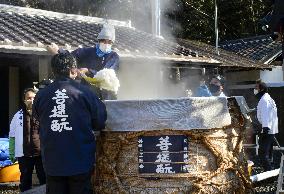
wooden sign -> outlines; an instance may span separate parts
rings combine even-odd
[[[163,136],[140,136],[138,139],[138,149],[139,173],[151,173],[166,174],[185,173],[189,173],[189,167],[188,163],[189,159],[188,150],[188,140],[186,136],[180,135],[167,135]]]

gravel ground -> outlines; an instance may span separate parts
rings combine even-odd
[[[277,189],[277,182],[278,176],[276,176],[256,183],[254,184],[255,192],[258,194],[275,194]],[[254,165],[252,173],[253,175],[258,174],[264,172],[264,171],[260,164],[259,158],[255,156],[250,159],[254,162]],[[280,167],[281,156],[281,152],[278,151],[274,151],[273,158],[273,169],[276,169]]]
[[[0,193],[3,194],[18,194],[20,192],[18,188],[18,186],[5,186],[1,185],[0,188]]]
[[[254,184],[255,193],[258,194],[274,194],[276,193],[277,185],[277,181],[278,177],[274,177],[266,180],[261,181]],[[0,194],[18,194],[19,192],[18,186],[12,185],[8,186],[0,185]],[[252,169],[252,175],[258,174],[264,171],[260,164],[259,158],[255,156],[250,158],[254,163],[254,167]],[[281,154],[279,151],[275,151],[273,156],[274,158],[273,165],[274,169],[279,168],[281,156]],[[29,194],[39,194],[43,193],[45,187],[43,186],[41,187],[37,187],[36,192],[29,192]]]

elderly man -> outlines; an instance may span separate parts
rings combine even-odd
[[[102,29],[97,38],[99,42],[93,47],[79,48],[73,51],[72,54],[76,59],[78,63],[78,67],[81,73],[85,74],[90,77],[93,77],[96,73],[104,68],[115,69],[113,70],[117,71],[119,67],[119,56],[116,52],[112,50],[112,45],[115,40],[115,30],[113,26],[109,25],[104,25]],[[100,90],[102,91],[97,91],[97,93],[101,99],[115,99],[116,95],[110,91]],[[54,44],[47,47],[47,50],[53,54],[67,52],[60,48]]]
[[[95,162],[95,150],[96,146],[95,137],[93,131],[98,131],[104,128],[106,117],[106,110],[105,106],[91,90],[86,86],[77,82],[75,79],[77,75],[77,66],[75,58],[69,52],[57,54],[53,57],[51,63],[52,70],[55,76],[54,82],[38,92],[35,99],[33,110],[34,116],[39,120],[41,145],[43,162],[46,171],[47,179],[47,194],[65,194],[74,193],[87,194],[92,193],[90,190],[90,182],[93,166]]]
[[[257,118],[262,127],[262,128],[259,141],[260,157],[263,166],[265,171],[267,171],[272,170],[271,163],[271,159],[273,148],[273,144],[275,136],[278,132],[278,123],[277,108],[275,102],[268,93],[267,94],[268,89],[266,84],[260,80],[258,80],[255,86],[254,93],[256,97],[259,101],[257,107]]]

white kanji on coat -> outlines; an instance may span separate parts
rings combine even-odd
[[[66,114],[66,104],[65,106],[66,99],[70,98],[66,95],[66,90],[64,89],[60,90],[62,91],[58,90],[55,93],[55,97],[52,98],[52,100],[54,100],[56,104],[57,105],[53,107],[52,114],[48,117],[53,118],[55,119],[51,121],[51,130],[54,131],[62,132],[62,130],[72,130],[72,127],[67,126],[70,124],[67,120],[68,116],[68,114]]]

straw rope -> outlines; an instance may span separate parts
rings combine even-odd
[[[98,142],[97,159],[97,166],[95,182],[95,187],[96,193],[178,193],[192,193],[196,194],[215,193],[252,193],[252,186],[248,175],[246,159],[242,147],[242,143],[245,133],[245,129],[248,121],[244,119],[235,100],[230,98],[228,104],[232,120],[232,124],[219,129],[178,131],[169,129],[154,131],[126,132],[103,132],[100,137]],[[139,136],[158,136],[160,135],[183,135],[187,136],[189,141],[189,153],[193,153],[189,164],[196,169],[188,173],[176,174],[138,174],[138,145],[137,141]]]

